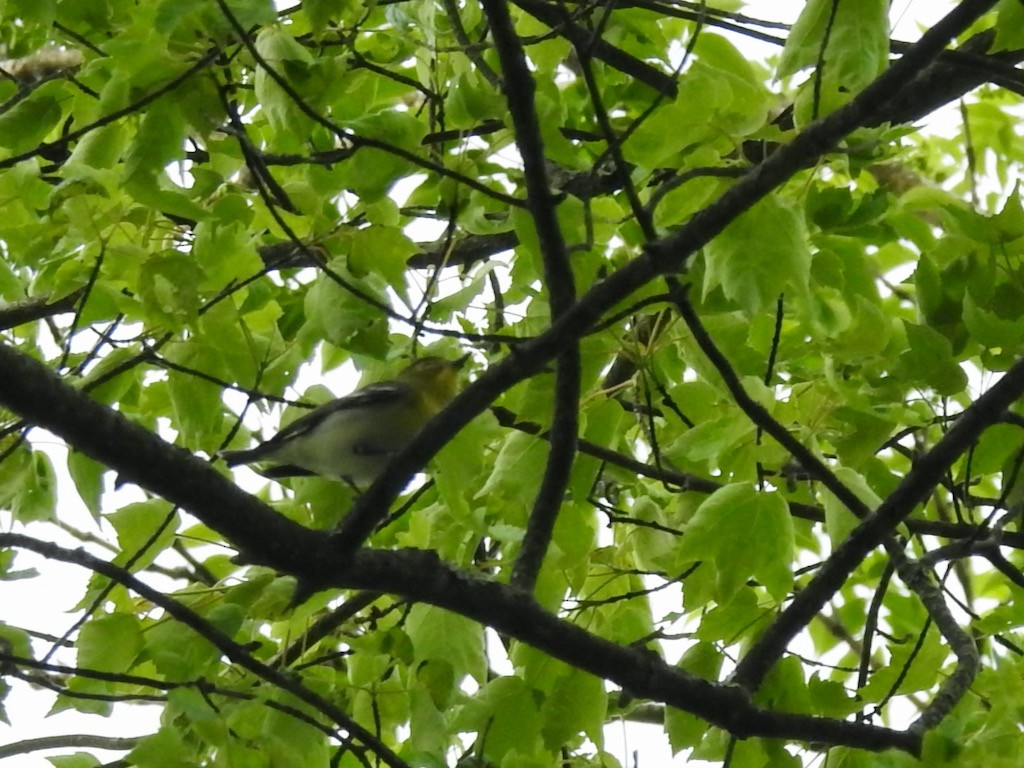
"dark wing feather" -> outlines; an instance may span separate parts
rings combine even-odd
[[[387,382],[368,386],[358,390],[352,394],[317,407],[316,409],[290,423],[264,444],[268,446],[277,446],[309,432],[314,429],[326,419],[336,413],[343,411],[382,405],[395,400],[406,392],[408,385],[400,382]]]
[[[270,479],[279,479],[291,477],[302,477],[315,476],[315,472],[293,465],[280,465],[257,470],[260,475]]]

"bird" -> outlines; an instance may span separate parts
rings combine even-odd
[[[419,358],[404,369],[392,380],[371,384],[318,407],[286,426],[270,439],[252,448],[239,450],[221,450],[218,455],[230,466],[268,461],[278,465],[261,471],[264,476],[272,479],[306,475],[318,475],[341,480],[359,490],[371,484],[394,456],[411,442],[430,419],[453,399],[458,389],[458,373],[470,355],[454,361],[434,356]]]

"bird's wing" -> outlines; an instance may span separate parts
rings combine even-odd
[[[336,413],[372,407],[380,407],[407,395],[410,388],[408,384],[400,382],[386,382],[366,386],[349,395],[322,405],[283,428],[263,445],[277,446],[312,431],[326,419]]]
[[[315,472],[293,465],[279,465],[263,469],[258,470],[258,474],[270,479],[280,479],[292,477],[303,477],[316,476]]]

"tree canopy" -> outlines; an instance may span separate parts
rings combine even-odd
[[[809,0],[791,27],[757,18],[758,4],[640,0],[591,4],[568,0],[308,0],[281,9],[268,0],[6,0],[0,73],[0,574],[9,589],[68,563],[82,576],[53,598],[76,608],[59,639],[0,612],[0,698],[26,684],[57,691],[56,708],[121,719],[137,701],[163,708],[154,732],[120,741],[78,736],[0,746],[0,757],[59,746],[58,767],[99,766],[94,748],[118,748],[124,766],[495,768],[622,765],[605,744],[610,723],[654,723],[673,753],[728,766],[1019,765],[1024,608],[1020,514],[1024,485],[1024,212],[1019,191],[1024,8],[1018,0],[962,0],[912,42],[890,38],[893,10],[885,0]],[[379,381],[426,353],[451,359],[470,353],[462,391],[364,493],[319,476],[272,480],[226,469],[216,452],[250,445],[334,395],[321,380]],[[955,116],[945,133],[918,130],[940,108]],[[76,503],[93,516],[85,528],[67,518]],[[746,53],[752,39],[775,51],[765,61]],[[69,446],[66,459],[46,448],[51,434]]]

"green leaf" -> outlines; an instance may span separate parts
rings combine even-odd
[[[179,519],[176,511],[169,503],[161,499],[151,499],[146,501],[127,505],[108,515],[107,519],[116,530],[121,551],[117,558],[118,564],[125,564],[130,560],[135,563],[134,568],[145,567],[172,541],[176,532]]]
[[[432,704],[428,718],[434,725],[439,718],[435,717],[448,706],[456,687],[456,681],[452,664],[442,659],[438,659],[422,663],[416,670],[416,679],[423,687],[429,696]],[[415,712],[410,716],[415,719]],[[427,711],[420,709],[421,713]],[[416,708],[415,702],[412,708]]]
[[[884,0],[870,0],[854,2],[847,0],[809,0],[791,29],[778,64],[778,77],[786,77],[804,68],[817,66],[824,45],[824,72],[851,92],[858,91],[883,70],[887,63],[889,47],[888,3]]]
[[[832,543],[833,550],[840,545],[860,521],[844,504],[827,489],[822,488],[825,516],[826,530]],[[864,477],[848,467],[840,467],[833,471],[837,479],[871,510],[876,509],[883,501],[868,484]]]
[[[231,739],[228,725],[211,703],[200,691],[189,687],[180,687],[168,691],[168,714],[177,718],[179,712],[185,716],[199,737],[218,747],[226,745]]]
[[[1024,345],[1024,316],[1014,307],[1008,308],[1013,313],[1012,317],[1003,319],[997,311],[990,311],[978,303],[968,291],[963,300],[963,321],[974,340],[982,346],[1008,353],[1012,358],[1016,358]]]
[[[169,681],[188,681],[204,675],[216,663],[219,653],[217,649],[193,630],[183,625],[168,619],[148,628],[145,635],[145,653],[160,674]]]
[[[404,282],[407,259],[419,251],[419,247],[398,229],[377,226],[365,228],[357,231],[353,236],[348,262],[349,267],[353,274],[358,276],[371,272],[378,274],[399,292],[404,294],[405,290]]]
[[[202,280],[201,272],[195,261],[186,255],[173,251],[166,251],[149,257],[140,265],[139,280],[136,289],[146,315],[145,320],[158,323],[167,323],[175,326],[194,321],[198,316],[201,296],[198,287]]]
[[[843,718],[859,709],[857,701],[843,685],[834,681],[821,679],[816,672],[808,682],[807,687],[813,710],[829,717]]]
[[[531,498],[537,482],[523,482],[523,477],[538,479],[543,471],[545,456],[544,444],[534,436],[514,431],[504,439],[494,461],[492,472],[477,495],[479,499],[497,496],[525,501]]]
[[[1007,198],[1002,209],[993,217],[995,226],[995,233],[999,238],[999,242],[1010,243],[1024,237],[1024,208],[1021,201],[1020,183],[1018,182],[1011,194]]]
[[[324,31],[331,20],[337,9],[337,4],[332,0],[302,0],[301,5],[303,10],[309,18],[314,34],[318,35]]]
[[[627,161],[649,168],[654,168],[664,164],[689,147],[708,135],[708,127],[687,119],[689,111],[685,104],[670,104],[658,110],[636,130],[624,146],[624,155]],[[684,92],[680,94],[695,102],[703,98],[712,98],[714,83],[706,76],[699,73],[693,81],[687,79]]]
[[[920,648],[913,648],[892,644],[888,646],[889,661],[885,666],[873,672],[867,685],[858,691],[863,700],[874,702],[888,696],[895,685],[899,692],[914,692],[930,689],[943,675],[943,668],[946,657],[943,641],[938,632],[932,631],[926,634]]]
[[[950,395],[962,392],[967,383],[966,374],[953,358],[951,345],[947,339],[928,327],[904,321],[903,325],[907,335],[908,350],[900,356],[897,369],[900,375],[944,395]]]
[[[521,755],[530,755],[541,751],[541,717],[533,693],[522,680],[512,677],[500,677],[488,683],[470,700],[466,703],[455,719],[454,726],[460,730],[474,731],[480,734],[483,754],[488,760],[499,763],[511,752],[517,752]]]
[[[223,196],[213,208],[214,219],[197,222],[191,256],[202,266],[204,284],[218,290],[233,280],[245,279],[259,272],[263,267],[250,239],[251,211],[245,200],[238,196]]]
[[[144,737],[142,741],[131,750],[127,757],[128,761],[139,768],[189,768],[195,764],[193,759],[194,751],[185,742],[180,732],[170,725],[163,725],[157,733]]]
[[[65,85],[55,80],[42,85],[27,97],[16,104],[0,116],[0,146],[7,150],[10,155],[18,154],[34,147],[48,137],[61,120],[63,112],[61,105],[65,94]]]
[[[780,660],[772,667],[755,696],[756,703],[776,711],[795,713],[805,713],[810,710],[811,704],[804,676],[803,666],[797,658],[787,657]]]
[[[785,597],[794,579],[790,567],[794,545],[794,532],[786,501],[779,494],[760,492],[751,484],[736,484],[723,487],[702,503],[693,519],[687,525],[681,547],[681,556],[694,561],[705,560],[713,561],[717,569],[717,598],[721,603],[730,600],[751,575],[757,578],[778,602]]]
[[[171,371],[168,375],[168,390],[170,394],[172,425],[179,433],[179,442],[190,447],[204,450],[211,454],[218,448],[222,435],[222,422],[223,406],[219,387],[196,376]],[[182,359],[175,354],[168,357],[179,357],[174,362],[194,368],[194,360]],[[205,368],[200,365],[194,369],[201,371]],[[185,357],[189,351],[183,350]]]
[[[23,21],[30,22],[44,26],[49,26],[53,21],[56,15],[57,0],[8,0],[8,12],[12,17],[16,17]]]
[[[717,154],[700,148],[724,134],[737,137],[747,135],[765,125],[771,102],[771,96],[752,66],[727,39],[704,31],[698,38],[694,49],[697,60],[682,80],[675,101],[656,110],[640,124],[623,146],[623,154],[628,161],[649,169],[678,164],[680,154],[694,153],[692,165],[717,164]],[[703,120],[693,120],[691,116],[698,113],[705,115]]]
[[[724,454],[735,450],[737,446],[753,438],[756,428],[744,414],[736,412],[718,419],[710,419],[688,430],[678,439],[663,448],[665,455],[671,458],[684,457],[691,461],[706,461],[716,464]]]
[[[30,638],[28,634],[23,630],[0,622],[0,650],[6,653],[26,658],[31,657],[32,653]]]
[[[51,461],[47,455],[40,451],[33,451],[23,446],[16,448],[0,465],[0,507],[10,510],[15,520],[25,523],[34,521],[51,519],[56,511],[56,477]]]
[[[487,664],[484,649],[484,637],[479,625],[446,610],[418,603],[411,610],[405,626],[413,645],[415,659],[419,662],[442,660],[450,663],[459,681],[467,674],[482,684],[486,679]]]
[[[479,122],[488,118],[496,112],[501,111],[503,101],[499,95],[479,72],[472,70],[460,74],[445,100],[446,116],[451,127],[468,129],[476,126]]]
[[[638,524],[635,530],[629,532],[622,546],[633,552],[638,568],[666,572],[678,572],[682,569],[686,561],[679,556],[680,534],[672,532],[672,528],[681,529],[678,521],[671,519],[670,512],[649,498],[639,498],[631,509],[632,517]]]
[[[68,452],[67,464],[68,472],[73,480],[82,500],[95,518],[100,514],[100,505],[103,488],[103,479],[107,468],[103,465],[76,451],[72,450]]]
[[[320,278],[305,295],[304,308],[308,322],[303,329],[303,333],[328,341],[340,348],[382,358],[387,342],[387,321],[382,312],[365,298],[384,304],[379,281],[370,276],[360,279],[353,276],[336,260],[329,266],[347,285],[354,286],[361,296],[354,295],[349,289],[326,276]]]
[[[981,435],[970,453],[970,459],[971,471],[980,475],[985,475],[1002,471],[1008,462],[1012,462],[1024,443],[1024,432],[1016,426],[1008,424],[994,424],[986,429]]]
[[[96,169],[111,169],[116,165],[124,151],[127,132],[121,123],[113,123],[90,132],[77,143],[66,165],[68,170],[81,174],[81,178],[89,178],[93,176]]]
[[[76,644],[78,651],[78,663],[82,668],[104,672],[118,673],[129,671],[143,647],[142,630],[138,619],[135,615],[121,614],[110,614],[91,619],[81,628]]]
[[[769,195],[735,220],[705,248],[706,271],[704,277],[703,293],[706,298],[714,288],[721,287],[726,297],[738,304],[751,316],[758,313],[789,286],[802,290],[807,287],[810,268],[810,257],[804,221],[799,212],[777,195]]]
[[[278,145],[286,150],[302,146],[293,132],[300,127],[307,134],[312,123],[292,97],[264,68],[258,67],[255,74],[255,93],[265,115],[278,140]],[[273,25],[264,28],[256,38],[256,50],[273,70],[288,83],[293,91],[307,76],[312,59],[308,51],[294,39],[282,25]]]
[[[568,668],[557,679],[544,701],[541,711],[542,725],[541,730],[545,745],[549,750],[555,750],[571,741],[578,733],[584,733],[599,747],[603,740],[603,727],[607,711],[608,699],[602,679],[576,669]]]
[[[414,166],[402,154],[373,147],[360,148],[344,166],[344,176],[347,186],[364,200],[373,201],[384,195],[395,181]],[[421,140],[427,132],[426,127],[421,121],[406,113],[394,112],[384,112],[359,118],[350,122],[349,126],[358,136],[367,138],[375,143],[379,142],[418,155]]]
[[[762,81],[761,73],[755,70],[746,56],[724,37],[709,33],[703,33],[698,37],[695,49],[697,61],[684,80],[684,89],[690,79],[705,69],[710,70],[716,103],[690,104],[694,108],[711,108],[711,124],[716,128],[736,137],[749,135],[766,124],[774,100]]]
[[[1024,48],[1024,7],[1019,0],[1001,0],[996,6],[997,15],[995,27],[996,36],[989,53]]]
[[[328,765],[330,756],[327,743],[322,737],[321,731],[312,724],[296,718],[289,713],[270,708],[266,715],[261,733],[261,747],[265,749],[270,764],[284,768],[304,768]],[[282,695],[282,703],[294,707],[299,703],[290,696]]]
[[[73,754],[47,757],[47,760],[56,768],[98,768],[101,764],[99,760],[93,756],[86,753],[75,753]]]
[[[163,171],[166,166],[173,161],[181,158],[184,152],[185,121],[180,111],[171,100],[159,100],[145,114],[137,131],[129,144],[124,158],[123,177],[127,183],[138,182],[145,183],[148,178]]]

